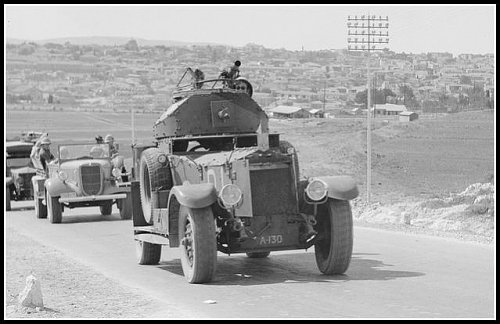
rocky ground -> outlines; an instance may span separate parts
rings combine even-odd
[[[169,310],[169,306],[160,301],[143,296],[140,292],[123,286],[111,278],[106,277],[87,266],[75,262],[70,258],[57,250],[43,245],[25,236],[13,231],[6,232],[5,243],[8,247],[5,252],[5,311],[4,315],[5,319],[22,318],[38,318],[43,319],[56,318],[179,318],[183,315]],[[44,307],[35,308],[18,306],[18,294],[24,290],[26,277],[32,274],[40,281]]]
[[[459,193],[453,193],[441,198],[423,199],[408,198],[393,204],[374,203],[369,205],[361,201],[354,201],[352,207],[355,223],[360,226],[370,226],[416,233],[435,235],[488,244],[493,244],[495,239],[495,187],[493,183],[477,183],[471,185]]]

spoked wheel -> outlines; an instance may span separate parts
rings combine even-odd
[[[181,239],[180,251],[181,249],[181,261],[184,274],[189,283],[203,283],[210,282],[215,274],[217,257],[216,232],[215,224],[213,214],[210,207],[196,209],[181,206],[179,212],[179,236]]]
[[[314,227],[318,233],[315,242],[315,254],[317,266],[321,272],[328,275],[335,274],[341,274],[345,272],[349,266],[351,258],[353,245],[353,225],[352,214],[349,202],[347,201],[329,198],[326,203],[318,206],[318,216],[316,217],[317,223]]]
[[[151,265],[158,264],[160,260],[161,254],[161,245],[157,244],[150,243],[142,241],[136,240],[136,252],[137,262],[142,265]]]

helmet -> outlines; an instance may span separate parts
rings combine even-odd
[[[40,143],[41,144],[45,144],[50,145],[51,143],[50,139],[47,137],[43,137]]]
[[[239,67],[241,64],[241,63],[238,59],[237,62],[236,60],[234,64]]]
[[[105,136],[104,141],[106,143],[110,143],[108,142],[114,141],[114,137],[110,134],[109,134]]]

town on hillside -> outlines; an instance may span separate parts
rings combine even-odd
[[[261,45],[249,44],[239,48],[221,45],[158,46],[142,46],[133,38],[127,42],[111,46],[99,45],[85,45],[25,42],[20,44],[6,44],[6,97],[7,109],[18,110],[77,111],[158,113],[163,111],[172,103],[171,95],[186,68],[200,69],[207,78],[216,78],[236,60],[241,61],[240,74],[253,84],[253,99],[273,117],[343,117],[366,114],[367,96],[367,57],[364,53],[345,50],[295,51],[283,49],[268,49]],[[494,108],[494,54],[462,54],[454,56],[450,53],[397,53],[386,49],[371,54],[370,63],[372,101],[375,114],[390,115],[408,111],[423,113],[453,112]]]

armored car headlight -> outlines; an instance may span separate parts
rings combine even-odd
[[[310,181],[305,190],[307,197],[313,201],[320,201],[325,198],[328,192],[328,187],[327,185],[324,181],[317,179]]]
[[[224,186],[223,187],[219,193],[219,198],[224,206],[224,207],[228,208],[233,207],[237,205],[241,202],[242,198],[242,194],[241,189],[237,186],[233,184],[228,184]]]
[[[58,174],[59,179],[62,181],[66,181],[68,179],[68,175],[67,173],[63,171],[59,171]]]

